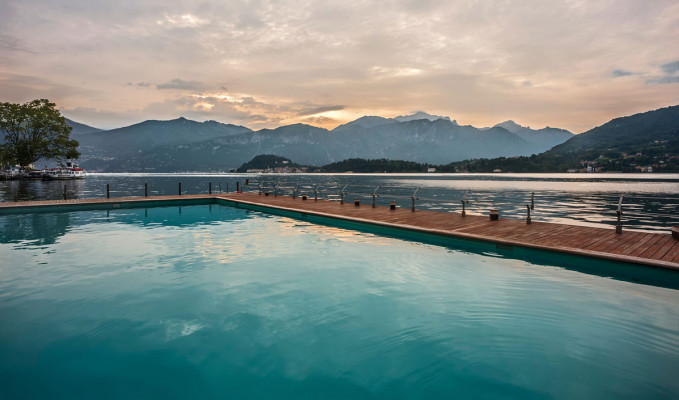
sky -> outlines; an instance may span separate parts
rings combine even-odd
[[[370,1],[240,0],[202,1],[180,0],[0,0],[0,102],[24,102],[47,97],[70,119],[106,130],[152,119],[167,120],[182,116],[196,121],[213,120],[261,129],[301,122],[329,129],[368,114],[391,117],[421,111],[447,116],[461,124],[485,127],[510,119],[530,128],[557,127],[580,133],[618,117],[679,104],[679,3],[675,0],[522,0],[390,0]]]

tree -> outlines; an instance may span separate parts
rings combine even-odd
[[[38,99],[22,104],[10,103],[6,102],[0,103],[0,132],[4,134],[4,142],[0,146],[0,154],[4,154],[4,158],[12,164],[17,164],[24,168],[39,159],[53,159],[59,161],[65,158],[78,158],[80,154],[77,149],[79,144],[76,140],[70,139],[69,135],[72,129],[66,122],[64,117],[55,108],[55,104],[46,99]]]

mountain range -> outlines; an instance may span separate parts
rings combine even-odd
[[[288,125],[273,129],[252,130],[246,127],[212,121],[198,122],[180,118],[168,121],[146,121],[126,127],[104,131],[68,120],[74,128],[73,135],[80,143],[81,164],[86,170],[109,172],[134,172],[223,171],[233,169],[260,154],[273,154],[287,158],[299,164],[318,166],[351,158],[386,158],[440,164],[474,158],[505,157],[538,154],[566,141],[575,135],[565,130],[550,127],[535,130],[507,121],[490,128],[463,126],[448,118],[419,112],[409,116],[400,116],[392,119],[375,116],[365,116],[331,130],[300,124]]]

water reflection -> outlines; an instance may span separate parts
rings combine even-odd
[[[46,200],[63,199],[65,194],[67,198],[77,198],[88,197],[83,195],[83,191],[87,184],[84,180],[68,180],[62,181],[52,180],[48,181],[36,180],[14,180],[0,182],[0,201],[25,201]]]
[[[0,243],[15,243],[27,246],[39,246],[48,245],[56,243],[57,239],[67,233],[72,224],[71,218],[72,214],[68,213],[59,213],[39,214],[20,214],[8,216],[0,218]]]
[[[18,248],[24,247],[50,245],[55,243],[63,236],[75,228],[104,222],[149,228],[158,227],[195,227],[247,220],[252,218],[257,214],[247,211],[229,207],[208,205],[204,206],[168,207],[72,212],[12,214],[0,217],[0,244],[6,243],[13,244]]]

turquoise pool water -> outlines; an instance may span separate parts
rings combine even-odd
[[[486,254],[386,237],[217,205],[0,216],[0,397],[9,399],[52,398],[491,398],[676,398],[679,394],[679,290],[628,282],[550,265],[534,264],[490,252]]]

